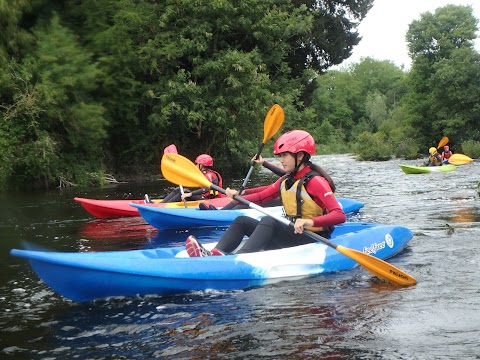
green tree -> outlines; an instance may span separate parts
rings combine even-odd
[[[387,119],[390,111],[394,109],[405,92],[404,75],[402,70],[389,61],[379,61],[364,57],[360,63],[352,65],[346,69],[328,71],[317,79],[317,88],[314,93],[312,106],[316,111],[318,119],[328,119],[333,126],[343,131],[346,141],[351,142],[360,134],[366,132],[376,132],[381,122]]]
[[[422,14],[420,20],[414,20],[409,26],[406,36],[408,46],[409,54],[414,64],[418,59],[426,59],[431,65],[440,59],[449,58],[453,50],[461,48],[472,48],[474,44],[473,42],[476,38],[476,34],[478,21],[473,15],[473,11],[472,6],[450,5],[436,9],[434,13],[428,12]]]
[[[85,173],[85,168],[96,169],[101,167],[102,151],[102,141],[106,136],[105,127],[106,123],[102,116],[103,108],[93,100],[92,92],[96,89],[96,79],[100,74],[86,54],[79,49],[73,34],[59,23],[59,18],[55,15],[46,25],[38,24],[33,33],[37,41],[37,47],[33,52],[24,58],[22,63],[11,71],[11,81],[14,85],[13,103],[4,106],[2,129],[10,135],[8,154],[15,154],[13,162],[11,156],[9,169],[15,174],[22,175],[27,182],[40,181],[46,185],[62,177],[73,180]]]
[[[406,90],[404,81],[405,75],[403,69],[398,67],[390,61],[380,61],[367,57],[362,59],[359,63],[353,64],[351,70],[354,77],[360,85],[359,91],[363,96],[367,96],[372,93],[378,93],[385,96],[385,102],[388,109],[394,108],[399,100],[404,95]],[[363,108],[359,108],[359,111],[363,111]]]
[[[330,0],[322,4],[302,1],[250,1],[246,2],[187,0],[158,2],[115,0],[86,0],[79,5],[74,1],[69,1],[68,13],[72,23],[76,24],[90,48],[102,60],[98,63],[106,75],[101,97],[113,126],[109,131],[113,159],[117,159],[116,168],[133,163],[131,159],[146,160],[157,168],[159,155],[165,145],[174,142],[183,154],[193,156],[200,151],[209,152],[224,166],[238,170],[238,163],[249,164],[244,153],[254,153],[262,134],[252,137],[252,129],[261,130],[265,113],[275,101],[283,106],[291,125],[300,126],[313,120],[305,103],[317,72],[343,60],[350,55],[352,47],[360,41],[355,28],[371,7],[371,0],[341,2]]]
[[[367,121],[371,127],[372,132],[376,132],[382,124],[384,122],[388,119],[389,116],[386,104],[386,96],[381,94],[378,92],[368,93],[365,106],[366,110],[366,115]]]
[[[477,123],[480,118],[480,55],[474,50],[470,48],[461,48],[453,51],[449,59],[442,59],[434,65],[435,71],[430,80],[432,92],[431,95],[432,106],[437,120],[436,126],[441,129],[441,132],[451,137],[454,141],[459,142],[470,139],[475,140],[480,140],[480,128]]]
[[[297,8],[306,7],[311,15],[308,31],[294,36],[290,40],[290,47],[296,51],[288,51],[288,61],[295,77],[301,77],[304,70],[311,68],[318,73],[322,73],[333,65],[338,65],[351,56],[354,46],[360,42],[361,38],[356,30],[357,25],[363,20],[373,5],[373,0],[347,1],[335,1],[331,0],[320,2],[308,0],[296,0],[292,2]]]
[[[360,97],[360,86],[353,78],[351,73],[347,71],[339,71],[333,70],[327,72],[316,80],[318,85],[314,93],[312,105],[316,112],[320,123],[324,118],[336,128],[344,131],[349,137],[355,122],[355,112],[357,109],[356,103]]]
[[[201,152],[209,152],[215,157],[217,166],[244,173],[239,164],[249,165],[249,158],[244,154],[254,153],[262,137],[261,131],[266,111],[275,103],[281,104],[287,116],[286,128],[299,127],[316,130],[321,123],[328,131],[330,123],[315,114],[311,101],[318,74],[348,57],[359,39],[356,27],[371,7],[373,0],[348,1],[328,0],[323,2],[276,0],[251,0],[244,2],[193,0],[170,0],[159,2],[147,0],[85,0],[47,1],[5,0],[0,6],[0,15],[7,26],[0,43],[0,64],[9,70],[0,75],[0,93],[3,115],[0,137],[11,133],[13,137],[0,139],[1,144],[10,144],[5,156],[11,166],[6,166],[5,174],[12,172],[47,181],[58,176],[79,177],[80,169],[101,171],[104,164],[114,171],[158,173],[158,161],[163,148],[174,142],[182,154],[192,157]],[[331,121],[336,128],[332,138],[341,139],[348,133]],[[34,158],[34,151],[42,155],[42,160]],[[68,162],[77,165],[69,169]]]
[[[428,12],[423,14],[420,19],[412,22],[406,35],[410,55],[412,59],[412,68],[408,75],[408,83],[409,91],[404,100],[410,112],[406,118],[409,124],[418,131],[418,138],[424,143],[426,148],[436,143],[442,135],[447,135],[454,141],[459,141],[467,136],[479,138],[478,126],[474,124],[478,116],[478,94],[480,77],[478,53],[473,49],[473,41],[476,37],[478,20],[474,17],[471,6],[448,5],[437,9],[432,13]]]
[[[2,26],[0,33],[0,57],[16,59],[18,60],[21,56],[34,42],[34,38],[28,30],[30,24],[26,17],[35,18],[34,14],[37,10],[37,8],[31,1],[25,0],[2,0],[0,3],[0,22]],[[2,67],[2,72],[6,69]]]

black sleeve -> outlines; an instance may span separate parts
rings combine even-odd
[[[274,173],[279,176],[283,176],[287,173],[285,171],[278,167],[272,164],[267,162],[268,161],[264,161],[262,165],[262,166],[266,168]]]
[[[192,194],[192,196],[197,195],[203,194],[204,193],[210,190],[210,189],[205,187],[203,188],[202,188],[195,190],[191,192]]]

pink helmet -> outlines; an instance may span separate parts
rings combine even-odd
[[[213,159],[210,155],[206,154],[202,154],[198,156],[197,157],[195,160],[195,164],[200,164],[209,167],[213,166]]]
[[[274,145],[274,154],[277,155],[284,152],[297,153],[303,151],[311,155],[315,154],[316,150],[315,142],[312,136],[308,132],[301,130],[291,130],[284,134],[279,137],[276,141]]]
[[[444,148],[445,151],[449,151],[449,146],[447,145],[445,145]]]

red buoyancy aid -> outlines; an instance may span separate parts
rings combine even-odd
[[[212,183],[216,185],[221,188],[223,188],[223,180],[220,174],[216,171],[212,169],[207,169],[202,171],[205,177]],[[210,189],[202,194],[202,197],[208,199],[218,197],[222,197],[225,196],[217,191],[213,190]]]

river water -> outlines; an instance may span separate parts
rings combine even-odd
[[[139,218],[106,221],[93,219],[72,198],[76,196],[95,198],[141,198],[145,192],[154,197],[164,196],[171,185],[161,180],[144,184],[123,184],[101,189],[58,189],[45,192],[5,194],[1,196],[0,283],[0,359],[161,359],[247,358],[284,359],[480,359],[480,206],[477,183],[480,179],[480,162],[459,166],[454,172],[405,175],[398,164],[417,164],[421,161],[358,162],[351,155],[328,155],[313,159],[330,172],[337,185],[337,196],[351,198],[364,202],[366,206],[351,220],[407,226],[415,233],[406,251],[387,261],[417,278],[417,286],[402,288],[376,281],[361,266],[349,271],[276,284],[244,291],[204,292],[165,297],[155,296],[101,300],[87,303],[72,302],[55,293],[38,278],[24,259],[10,257],[10,248],[21,248],[24,241],[51,249],[76,252],[135,249],[183,244],[189,231],[157,231]],[[224,228],[194,230],[201,240],[219,238]],[[263,172],[251,178],[250,185],[263,185],[274,179],[273,175]],[[239,186],[241,180],[224,182]]]

